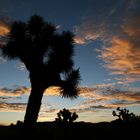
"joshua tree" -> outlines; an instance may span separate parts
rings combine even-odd
[[[65,32],[65,31],[60,34],[56,33],[56,26],[52,24],[47,22],[40,16],[36,15],[30,17],[29,21],[26,22],[16,21],[12,24],[10,32],[8,36],[8,40],[7,44],[0,47],[2,53],[4,57],[11,59],[18,59],[25,64],[26,67],[29,72],[29,76],[31,84],[31,91],[28,102],[25,116],[24,120],[24,124],[28,126],[34,126],[36,123],[41,104],[42,97],[44,92],[48,87],[52,86],[56,86],[60,87],[60,94],[64,97],[68,97],[72,98],[77,97],[79,92],[77,86],[79,82],[80,78],[79,69],[73,69],[73,61],[72,57],[74,53],[73,51],[74,44],[73,35],[70,31]]]
[[[139,117],[135,115],[134,113],[131,112],[131,114],[128,109],[125,108],[121,109],[120,107],[117,108],[116,111],[114,111],[112,113],[113,116],[117,116],[119,118],[119,120],[122,120],[122,121],[135,121],[135,120],[138,120]],[[116,111],[118,111],[116,112]],[[118,112],[118,114],[117,113]]]
[[[59,111],[59,113],[57,113],[58,118],[56,118],[56,121],[66,123],[67,122],[71,122],[75,121],[78,117],[78,116],[75,112],[73,113],[69,111],[69,110],[64,108],[64,109]]]
[[[74,114],[73,112],[69,120],[71,122],[75,121],[78,117],[78,115],[76,113],[75,111]]]

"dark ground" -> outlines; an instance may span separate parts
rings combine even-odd
[[[113,139],[122,140],[129,140],[127,139],[135,140],[139,140],[140,138],[140,122],[129,122],[129,123],[117,121],[114,121],[110,122],[93,123],[77,122],[69,124],[60,124],[56,122],[49,122],[37,123],[37,127],[34,129],[25,129],[22,124],[20,125],[0,126],[0,140],[28,140],[28,139],[32,140],[36,139],[41,140],[80,140],[80,139],[85,140],[115,140]]]

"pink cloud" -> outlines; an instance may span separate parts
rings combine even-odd
[[[75,39],[76,44],[80,44],[78,45],[89,43],[90,41],[94,41],[101,37],[104,31],[104,25],[102,24],[98,24],[93,20],[89,18],[90,19],[86,19],[81,25],[75,27],[75,31],[74,29],[75,35],[76,35],[74,41]]]

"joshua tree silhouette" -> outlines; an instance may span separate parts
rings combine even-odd
[[[124,121],[128,121],[126,122],[131,121],[138,121],[139,120],[139,116],[137,116],[133,113],[131,111],[130,113],[128,109],[124,108],[121,109],[120,107],[117,107],[116,111],[113,111],[112,114],[114,116],[116,116],[120,119],[118,120]],[[118,113],[117,114],[117,112],[118,112]]]
[[[11,59],[20,59],[24,63],[26,67],[29,72],[29,76],[31,84],[31,92],[29,98],[25,116],[24,121],[25,126],[34,126],[36,123],[41,104],[41,100],[45,89],[51,86],[56,86],[60,87],[60,94],[64,97],[68,97],[72,98],[77,97],[79,92],[77,86],[79,82],[80,78],[79,69],[73,69],[73,61],[72,57],[74,53],[73,49],[74,45],[73,35],[70,31],[65,32],[65,31],[60,34],[56,33],[56,26],[52,24],[45,21],[42,17],[37,15],[32,15],[27,23],[19,21],[15,21],[11,26],[11,30],[8,36],[8,43],[0,48],[2,53],[4,57]]]
[[[70,122],[71,122],[75,121],[78,117],[78,116],[75,111],[74,113],[73,113],[69,111],[69,110],[64,108],[64,109],[59,111],[59,113],[57,113],[57,116],[56,121],[65,123]]]

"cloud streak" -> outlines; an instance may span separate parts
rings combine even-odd
[[[97,17],[93,15],[86,18],[82,21],[81,25],[77,26],[76,25],[75,32],[76,36],[75,38],[75,42],[80,45],[89,43],[92,41],[96,42],[97,40],[101,42],[102,46],[101,48],[96,51],[100,54],[98,58],[102,60],[103,62],[103,67],[105,67],[108,71],[109,69],[110,74],[122,76],[121,77],[118,82],[116,77],[116,79],[115,79],[118,83],[119,84],[127,84],[136,82],[140,81],[140,47],[139,48],[140,40],[140,4],[139,0],[126,0],[122,1],[118,0],[115,5],[110,6],[110,11],[102,11]]]
[[[88,111],[93,110],[91,111],[95,111],[98,109],[106,109],[115,108],[119,106],[133,106],[140,105],[140,90],[138,87],[137,89],[133,88],[128,88],[128,87],[122,90],[114,85],[108,85],[102,84],[104,85],[97,85],[93,87],[80,87],[80,97],[84,99],[83,102],[76,106],[72,106],[71,109],[75,109],[79,112]],[[29,93],[30,88],[26,87],[19,87],[15,89],[8,89],[4,88],[0,90],[0,97],[1,97],[0,101],[1,105],[0,104],[1,110],[6,110],[6,108],[10,110],[19,110],[21,109],[21,111],[25,110],[26,102],[23,106],[22,102],[21,104],[17,103],[13,103],[13,104],[8,102],[10,98],[21,97],[23,93],[24,94],[29,95],[30,91]],[[59,94],[59,89],[56,87],[51,87],[43,94],[46,96],[58,96]],[[43,113],[45,111],[51,112],[49,111],[51,110],[55,111],[55,109],[58,109],[55,105],[47,107],[43,104],[42,108]],[[19,108],[18,106],[19,104]]]
[[[111,74],[126,76],[124,78],[128,80],[128,84],[129,83],[137,81],[140,81],[140,58],[140,46],[139,48],[140,41],[140,37],[139,39],[140,33],[140,17],[135,17],[126,21],[128,22],[126,23],[122,26],[122,32],[119,36],[119,34],[112,37],[112,45],[109,47],[104,47],[100,52],[100,58],[105,62],[104,67],[111,71]],[[122,80],[124,81],[123,78]],[[123,38],[122,36],[123,34]]]
[[[28,94],[30,92],[30,88],[24,87],[18,87],[14,89],[5,88],[1,88],[0,91],[0,97],[19,97],[23,94]]]
[[[7,20],[8,19],[2,18],[0,18],[0,45],[6,44],[5,43],[5,36],[9,33],[10,29],[10,26]]]
[[[94,41],[101,37],[103,33],[103,29],[104,25],[102,24],[97,24],[96,21],[90,20],[92,19],[88,17],[85,22],[83,22],[80,26],[76,26],[74,30],[74,31],[76,35],[74,41],[75,39],[76,44],[81,44],[79,45],[89,43],[90,41]]]
[[[0,18],[0,46],[5,44],[6,42],[6,35],[9,33],[10,29],[9,25],[7,21],[8,20],[3,19],[5,18]],[[1,56],[0,57],[0,64],[2,64],[6,62],[7,60]]]
[[[21,112],[25,111],[26,107],[27,104],[25,103],[0,103],[0,111],[4,112],[7,111],[5,112],[9,111],[16,112],[22,111]]]
[[[92,88],[86,88],[84,92],[83,92],[81,96],[85,97],[86,100],[80,105],[76,108],[82,109],[82,108],[86,110],[88,109],[89,110],[106,109],[115,108],[119,106],[124,106],[122,107],[131,106],[136,106],[140,104],[140,89],[135,90],[134,87],[132,91],[132,89],[127,88],[123,90],[122,90],[115,86],[104,86],[99,85],[101,86],[96,86]]]
[[[0,22],[0,36],[4,36],[8,33],[9,33],[10,30],[9,27],[5,22],[1,21]]]

